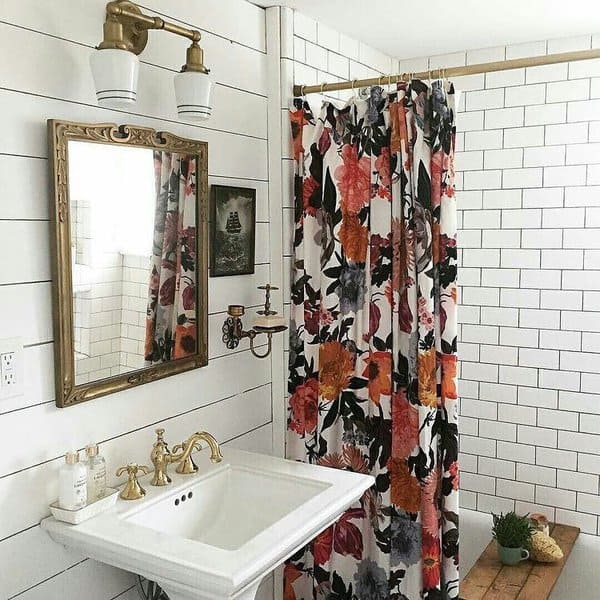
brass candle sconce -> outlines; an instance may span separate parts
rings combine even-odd
[[[245,313],[245,307],[242,305],[229,305],[228,310],[228,316],[223,325],[222,330],[223,334],[222,339],[228,349],[236,349],[242,338],[249,338],[250,342],[250,350],[255,357],[260,358],[266,358],[270,353],[272,349],[272,334],[286,331],[287,327],[284,323],[283,317],[279,316],[277,311],[271,310],[270,299],[271,290],[277,290],[278,288],[269,284],[257,287],[257,289],[265,290],[265,303],[262,310],[257,311],[259,316],[256,319],[253,326],[250,330],[244,330],[241,318]],[[266,353],[260,354],[254,349],[254,339],[259,335],[265,333],[267,336],[268,343]]]

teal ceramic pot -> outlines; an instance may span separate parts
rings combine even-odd
[[[497,549],[500,560],[503,564],[508,565],[515,565],[524,560],[527,560],[529,557],[529,553],[526,549],[520,548],[510,548],[504,547],[497,543]]]

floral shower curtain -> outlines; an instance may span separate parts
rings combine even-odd
[[[196,258],[196,158],[171,152],[154,151],[156,194],[155,218],[146,321],[145,356],[146,366],[193,355],[196,351],[196,295],[195,282]]]
[[[454,90],[450,83],[435,82],[430,86],[415,80],[387,96],[380,87],[373,87],[367,100],[353,100],[341,110],[326,102],[316,119],[305,101],[297,100],[291,115],[294,151],[297,165],[287,448],[289,458],[374,475],[377,483],[341,519],[290,560],[285,567],[284,600],[323,598],[339,600],[405,600],[458,598],[458,500],[456,356],[456,218],[454,192]]]

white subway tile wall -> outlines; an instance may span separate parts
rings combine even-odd
[[[460,257],[461,308],[459,312],[461,396],[462,507],[482,510],[539,510],[566,523],[577,524],[587,533],[600,534],[600,373],[600,230],[600,82],[597,78],[600,60],[475,75],[455,81],[462,94],[457,121],[457,186]],[[344,78],[347,66],[351,77],[367,77],[396,70],[396,62],[294,13],[294,70],[296,82],[316,83]],[[592,47],[592,35],[400,61],[399,71],[444,67]],[[290,224],[292,202],[284,200],[287,228]],[[345,99],[350,93],[341,92],[333,97]],[[285,248],[287,264],[291,249]]]
[[[564,522],[579,525],[585,532],[600,535],[600,333],[600,285],[600,105],[599,60],[490,73],[468,83],[457,119],[459,146],[456,157],[459,221],[461,303],[460,314],[461,438],[463,506],[480,510],[539,510]],[[518,57],[559,51],[563,48],[591,48],[592,35],[471,52],[467,56]],[[449,66],[457,60],[453,54],[446,63],[442,56],[429,59],[437,66]]]

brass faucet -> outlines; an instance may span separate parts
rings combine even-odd
[[[163,428],[156,429],[157,439],[153,446],[150,457],[154,467],[154,474],[150,483],[154,486],[164,486],[169,484],[171,480],[167,473],[167,467],[171,460],[172,455],[166,443],[163,438],[164,432]]]
[[[124,474],[128,474],[128,481],[124,488],[120,493],[120,497],[125,500],[137,500],[142,498],[145,496],[146,492],[143,487],[139,484],[137,477],[139,473],[145,474],[149,473],[148,467],[136,464],[137,463],[130,463],[127,465],[116,470],[116,476],[120,477]]]
[[[202,440],[208,444],[211,450],[211,461],[217,463],[221,461],[223,457],[220,451],[219,445],[215,438],[208,432],[197,432],[193,434],[185,441],[177,445],[170,451],[167,444],[163,439],[164,429],[160,428],[156,429],[157,439],[153,446],[151,454],[151,460],[154,466],[154,474],[150,483],[154,486],[164,486],[169,484],[171,480],[167,473],[167,468],[170,463],[179,463],[176,472],[182,474],[192,474],[197,472],[198,468],[193,461],[191,454],[194,450],[199,450],[200,446],[198,442]]]
[[[195,450],[201,449],[198,443],[201,440],[206,442],[209,446],[211,451],[211,455],[210,460],[214,463],[218,463],[223,459],[218,442],[210,433],[203,431],[192,434],[187,440],[173,448],[173,452],[181,451],[179,453],[171,455],[171,462],[179,462],[176,472],[182,474],[191,474],[197,472],[198,468],[192,460],[191,453]]]

